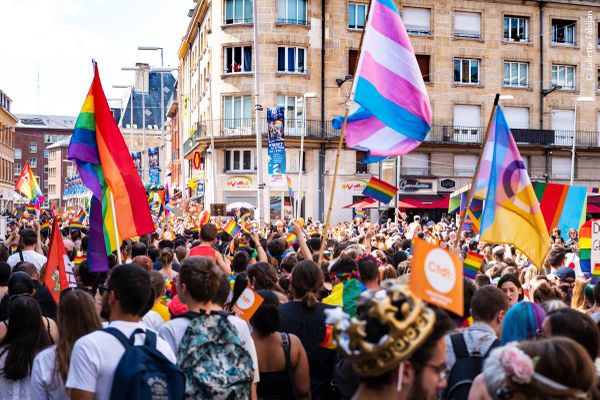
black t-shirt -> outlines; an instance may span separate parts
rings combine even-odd
[[[293,301],[281,305],[280,309],[281,323],[281,330],[298,336],[307,354],[310,372],[312,399],[328,399],[332,376],[336,360],[336,351],[325,348],[319,345],[325,337],[326,327],[325,321],[326,317],[324,310],[333,307],[319,302],[313,310],[307,309],[301,301]]]

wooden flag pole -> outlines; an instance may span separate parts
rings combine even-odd
[[[335,195],[335,191],[337,183],[337,179],[339,166],[339,162],[344,140],[345,128],[346,128],[349,112],[349,106],[350,105],[346,104],[345,114],[337,150],[332,184],[330,194],[330,198],[326,221],[322,237],[320,250],[319,251],[318,264],[321,265],[323,258],[325,248],[327,241],[327,237],[330,227],[330,223],[333,204]]]
[[[479,158],[477,164],[476,169],[471,182],[471,186],[468,192],[467,201],[465,205],[464,214],[461,218],[459,226],[455,248],[458,249],[460,242],[460,236],[463,229],[464,225],[465,218],[474,196],[476,183],[480,170],[482,160],[485,150],[487,146],[491,127],[492,123],[499,101],[500,94],[498,92],[495,96],[493,108],[489,119],[483,143],[480,151]]]
[[[115,233],[115,238],[117,253],[117,260],[119,265],[122,264],[122,257],[120,249],[121,242],[120,244],[119,238],[117,222],[116,217],[116,212],[114,202],[114,198],[111,189],[107,189],[109,190],[112,213],[112,216]]]

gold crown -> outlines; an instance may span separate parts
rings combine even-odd
[[[372,377],[380,375],[397,367],[401,361],[408,359],[423,343],[429,337],[435,322],[435,314],[423,301],[415,297],[406,285],[396,279],[383,281],[379,292],[368,291],[364,292],[357,301],[357,307],[363,319],[351,318],[339,308],[327,311],[328,317],[327,323],[334,325],[334,338],[339,350],[343,356],[353,362],[355,370],[363,377]],[[387,332],[379,336],[373,332]]]

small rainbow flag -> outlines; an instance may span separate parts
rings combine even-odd
[[[202,226],[210,221],[210,212],[206,210],[204,210],[200,213],[199,220],[199,225]]]
[[[75,265],[79,265],[86,261],[87,261],[87,257],[83,255],[77,255],[74,259],[74,263]]]
[[[69,229],[83,229],[84,227],[84,225],[80,222],[73,220],[75,221],[72,221],[69,227],[71,228]]]
[[[335,350],[336,346],[333,339],[333,326],[331,325],[326,325],[326,330],[325,335],[323,339],[320,343],[320,346],[331,350]]]
[[[50,225],[48,221],[47,221],[45,222],[44,222],[40,224],[40,228],[41,230],[48,229],[49,229]]]
[[[366,211],[361,209],[357,209],[355,215],[356,218],[360,218],[365,219],[366,217]]]
[[[36,208],[34,204],[27,204],[26,207],[26,211],[31,214],[34,215],[35,215],[36,211]]]
[[[596,263],[592,272],[592,277],[590,282],[594,285],[597,284],[600,279],[600,263]]]
[[[230,236],[235,237],[241,231],[241,227],[233,220],[231,220],[224,226],[223,230],[229,234]]]
[[[291,178],[287,175],[286,175],[288,191],[289,195],[293,202],[294,198],[294,193]]]
[[[10,253],[11,255],[16,253],[18,248],[19,247],[15,244],[12,244],[10,247]]]
[[[286,241],[289,246],[297,241],[297,236],[295,234],[291,233],[286,236]]]
[[[477,253],[473,251],[469,251],[466,256],[463,266],[463,272],[464,276],[471,279],[475,279],[476,276],[480,269],[484,259],[484,256]]]
[[[579,238],[578,242],[580,262],[580,267],[583,274],[588,278],[592,274],[591,263],[591,248],[592,242],[591,238],[592,234],[591,226],[593,220],[588,220],[580,227],[579,232]],[[592,276],[592,284],[595,284],[595,280]]]
[[[370,197],[382,203],[387,204],[392,200],[397,191],[396,187],[372,176],[362,193],[362,195]]]

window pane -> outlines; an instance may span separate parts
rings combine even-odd
[[[225,171],[229,171],[231,168],[231,151],[225,151]]]
[[[241,104],[242,98],[238,96],[237,96],[235,97],[234,98],[234,104],[233,109],[234,107],[234,113],[233,117],[236,119],[238,119],[242,117],[242,102]]]
[[[559,66],[558,69],[558,78],[559,84],[561,83],[565,83],[565,68],[561,66]]]
[[[454,62],[454,82],[460,82],[460,80],[461,60],[457,59],[455,59]]]
[[[278,71],[285,71],[285,47],[278,47]]]
[[[553,84],[557,84],[557,68],[556,66],[552,66],[552,82]]]
[[[353,28],[356,27],[356,5],[350,4],[348,6],[349,23],[349,27]]]
[[[247,150],[246,149],[243,153],[243,169],[246,170],[250,170],[251,168],[251,151]]]
[[[510,21],[508,17],[504,17],[504,38],[507,39],[509,38],[509,21]]]
[[[232,60],[232,55],[233,49],[231,48],[226,48],[225,51],[225,56],[226,54],[225,61],[225,69],[226,73],[230,73],[233,71],[232,68],[233,63]]]
[[[240,168],[240,152],[238,151],[234,151],[233,154],[233,169],[235,170],[239,170]]]
[[[281,22],[282,21],[286,19],[286,6],[287,0],[278,0],[278,18]]]
[[[251,97],[249,96],[243,96],[243,114],[244,118],[248,121],[252,116]],[[249,124],[249,122],[246,123]]]
[[[462,72],[461,76],[463,84],[464,83],[468,83],[469,81],[469,60],[462,60]]]
[[[298,17],[299,23],[306,23],[307,19],[306,12],[306,0],[298,0]]]
[[[568,87],[574,87],[574,68],[572,67],[567,67],[566,70],[566,83]]]
[[[291,22],[295,22],[297,19],[297,1],[299,0],[288,0],[288,12],[287,19]]]
[[[244,17],[245,21],[243,22],[252,22],[252,0],[245,0],[244,13]]]
[[[528,73],[528,64],[523,63],[521,64],[520,65],[520,74],[519,78],[520,82],[519,81],[520,86],[527,86]]]
[[[504,85],[509,85],[510,83],[510,63],[504,63]]]
[[[511,85],[516,86],[518,83],[518,64],[516,63],[511,63]]]
[[[304,61],[304,49],[298,49],[298,72],[304,73],[303,72],[305,71],[304,66],[305,68]]]
[[[233,118],[233,109],[232,104],[233,106],[232,97],[228,96],[229,97],[225,97],[224,102],[224,114],[226,119],[230,119]]]
[[[366,6],[362,5],[361,5],[357,7],[357,26],[360,28],[364,27],[365,23],[365,16]]]
[[[235,1],[234,12],[235,18],[235,22],[241,22],[243,19],[243,0],[233,0]]]
[[[477,83],[479,82],[478,71],[478,61],[476,60],[471,60],[471,83]]]
[[[279,95],[278,97],[277,95],[277,101],[276,106],[279,107],[285,107],[285,96],[283,96]]]
[[[290,46],[287,50],[288,56],[287,71],[290,72],[295,72],[295,48],[291,47]]]
[[[239,72],[241,71],[242,59],[242,48],[240,47],[234,47],[233,50],[233,59],[234,61],[233,72]]]
[[[226,3],[226,8],[225,14],[226,16],[225,21],[228,25],[229,24],[233,23],[233,1],[235,0],[227,0]]]
[[[252,71],[252,49],[250,46],[246,46],[242,49],[244,49],[244,71],[247,72]]]

